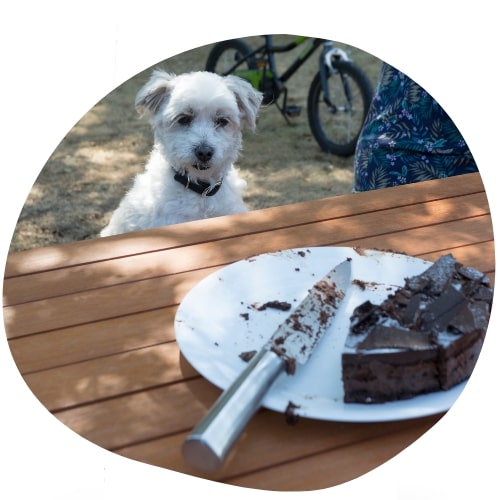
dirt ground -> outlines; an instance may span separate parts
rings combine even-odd
[[[134,108],[135,94],[150,76],[150,67],[123,84],[106,96],[82,117],[63,139],[39,174],[20,215],[11,243],[10,252],[97,237],[131,183],[133,176],[142,170],[152,147],[152,133],[147,121],[139,118]],[[351,192],[353,179],[353,158],[342,158],[322,152],[311,134],[307,120],[306,103],[309,85],[317,71],[317,56],[313,56],[288,83],[288,102],[302,107],[302,112],[289,126],[274,105],[261,109],[256,133],[244,133],[244,149],[236,165],[248,183],[245,201],[251,210]],[[176,73],[203,69],[211,46],[205,46],[179,55],[154,65]],[[364,69],[375,85],[381,62],[370,54],[342,44],[337,44],[347,50],[354,61]],[[278,69],[282,70],[298,52],[278,55]],[[254,46],[262,41],[261,37],[253,37],[245,40]],[[275,37],[276,42],[284,42],[290,37],[284,35]]]

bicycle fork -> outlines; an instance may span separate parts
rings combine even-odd
[[[323,93],[323,99],[329,110],[332,114],[338,111],[351,111],[352,101],[352,95],[349,83],[346,74],[340,73],[345,95],[347,99],[347,104],[346,108],[340,108],[332,102],[330,94],[330,89],[328,85],[328,80],[329,76],[339,72],[335,67],[333,61],[337,60],[350,61],[350,59],[346,52],[340,48],[334,47],[332,41],[326,41],[319,61],[319,68]]]

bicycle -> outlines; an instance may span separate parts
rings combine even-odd
[[[323,151],[340,156],[347,157],[354,153],[357,141],[373,95],[372,85],[365,72],[350,59],[346,52],[329,40],[299,36],[284,45],[273,45],[273,35],[262,35],[265,39],[263,44],[254,49],[242,39],[232,39],[219,42],[214,45],[207,58],[206,70],[223,75],[233,74],[248,80],[254,87],[263,93],[263,104],[275,104],[285,119],[290,124],[289,117],[299,116],[301,107],[288,105],[286,83],[321,45],[321,54],[319,58],[319,71],[313,78],[308,92],[307,103],[307,113],[310,129],[315,139]],[[278,74],[275,55],[291,51],[305,44],[305,48],[282,74]],[[284,96],[282,104],[277,104],[280,95]]]

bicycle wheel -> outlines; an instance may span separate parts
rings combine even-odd
[[[328,75],[329,103],[326,102],[321,82],[321,76],[319,72],[314,78],[311,84],[308,96],[308,103],[307,107],[309,124],[313,135],[323,151],[340,156],[347,157],[354,154],[357,141],[373,96],[372,85],[364,72],[350,61],[333,61],[332,65],[336,71]]]
[[[232,39],[220,42],[214,45],[208,56],[206,64],[206,71],[213,72],[222,75],[227,75],[230,69],[252,52],[251,48],[247,43],[240,39]],[[231,73],[244,77],[245,69],[256,70],[256,63],[254,58],[250,57],[243,65]]]

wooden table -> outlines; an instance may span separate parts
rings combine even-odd
[[[12,354],[26,382],[40,401],[63,423],[92,442],[123,456],[176,471],[203,476],[185,465],[180,449],[184,439],[221,392],[205,380],[183,358],[176,344],[173,326],[176,309],[185,294],[204,277],[228,264],[255,254],[293,247],[330,245],[388,249],[432,260],[451,251],[459,261],[477,267],[494,280],[494,244],[489,208],[479,173],[458,177],[284,206],[113,237],[60,245],[9,255],[4,282],[4,319]],[[209,478],[230,484],[270,490],[309,490],[341,484],[372,469],[401,451],[437,422],[443,415],[386,423],[343,423],[300,419],[296,426],[287,425],[283,415],[262,408],[253,418],[224,469]]]

